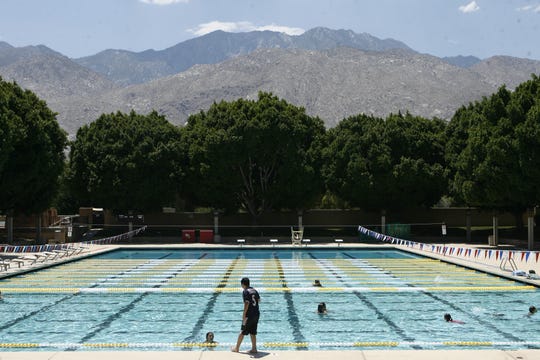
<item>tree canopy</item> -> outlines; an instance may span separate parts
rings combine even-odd
[[[198,203],[218,209],[234,211],[243,209],[251,214],[255,220],[263,213],[272,209],[302,209],[313,204],[322,192],[323,183],[319,171],[321,164],[321,152],[324,145],[325,129],[322,120],[306,115],[304,109],[292,105],[268,93],[259,93],[257,101],[240,99],[232,102],[222,102],[213,104],[208,111],[190,116],[184,130],[186,147],[190,157],[191,171],[194,180],[189,188]]]
[[[67,142],[66,134],[60,127],[56,119],[56,114],[49,109],[44,101],[40,100],[32,91],[22,89],[15,83],[4,82],[0,77],[0,210],[20,212],[28,214],[39,212],[49,207],[52,200],[58,188],[58,178],[63,169],[65,156],[64,152]]]
[[[437,202],[444,193],[447,185],[444,157],[444,134],[445,122],[437,119],[429,120],[407,114],[391,115],[385,119],[364,115],[358,115],[345,119],[328,132],[328,146],[325,151],[324,162],[324,175],[328,189],[353,206],[358,206],[367,210],[386,210],[420,206],[430,206]]]
[[[166,205],[174,204],[181,183],[182,171],[180,143],[181,131],[155,112],[145,115],[140,115],[132,111],[129,115],[119,112],[112,114],[105,114],[93,122],[80,128],[71,147],[68,172],[66,176],[71,193],[80,201],[80,205],[98,206],[120,211],[133,210],[146,211],[157,210]]]
[[[503,86],[494,94],[481,100],[459,109],[449,123],[447,153],[448,161],[452,168],[451,190],[455,197],[468,205],[491,209],[521,211],[538,204],[540,200],[540,190],[536,184],[540,176],[540,78],[533,75],[532,79],[518,86],[512,93]]]
[[[240,210],[248,211],[255,219],[268,210],[303,209],[316,205],[324,190],[343,201],[346,206],[374,210],[400,210],[413,207],[434,205],[444,195],[451,194],[457,203],[484,208],[521,211],[539,204],[540,188],[535,185],[540,176],[540,78],[534,76],[511,92],[503,87],[493,95],[459,109],[449,123],[439,119],[427,119],[409,114],[391,114],[385,119],[360,114],[343,120],[336,127],[326,131],[321,119],[307,115],[304,109],[290,104],[269,93],[260,93],[257,99],[215,103],[207,110],[190,116],[185,127],[176,128],[155,112],[145,115],[116,113],[103,116],[79,130],[70,155],[69,166],[64,176],[74,197],[84,204],[123,210],[154,210],[173,203],[178,192],[193,205],[233,212]],[[0,126],[0,170],[4,171],[18,142],[14,140],[28,136],[20,118],[3,110]]]

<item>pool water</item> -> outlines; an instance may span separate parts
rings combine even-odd
[[[299,250],[129,250],[117,251],[54,267],[1,280],[0,287],[5,299],[0,303],[0,347],[25,350],[115,350],[181,350],[202,349],[206,331],[213,331],[218,342],[217,350],[225,350],[237,340],[243,306],[239,281],[246,275],[262,297],[258,341],[260,349],[305,350],[484,348],[540,348],[540,315],[527,316],[528,306],[536,305],[539,293],[535,287],[442,262],[395,250],[361,250],[351,249],[321,250],[306,248]],[[320,301],[327,303],[328,315],[316,314],[317,305]],[[442,318],[446,312],[465,324],[446,323]],[[318,278],[324,286],[320,288],[311,285]],[[249,339],[245,339],[244,346],[249,347]]]

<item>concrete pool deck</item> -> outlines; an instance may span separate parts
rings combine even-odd
[[[171,360],[236,360],[259,359],[292,360],[302,359],[317,360],[373,360],[393,359],[414,360],[502,360],[529,360],[540,359],[540,350],[513,350],[509,351],[497,350],[378,350],[330,351],[262,351],[258,354],[236,353],[222,351],[170,351],[166,352],[146,351],[142,352],[134,351],[120,351],[108,352],[104,351],[88,352],[0,352],[0,360],[92,360],[98,358],[102,360],[144,360],[148,359]]]
[[[368,360],[391,359],[418,360],[446,359],[459,360],[469,359],[482,360],[492,359],[497,360],[521,360],[540,359],[540,350],[527,349],[511,350],[496,350],[492,349],[480,350],[365,350],[289,351],[263,351],[254,355],[243,352],[239,353],[234,353],[226,351],[209,351],[205,350],[183,351],[36,351],[29,352],[23,351],[12,352],[0,347],[0,360],[43,360],[47,359],[62,360],[82,360],[99,358],[101,360],[175,359],[190,360],[234,360],[266,358],[280,360],[294,360],[298,359],[321,360],[355,360],[359,359]],[[438,254],[427,251],[416,250],[402,245],[345,243],[341,245],[345,248],[394,248],[411,252],[500,276],[540,286],[540,280],[530,280],[523,277],[513,276],[511,272],[500,269],[495,260],[482,258],[466,259]],[[0,274],[0,278],[78,259],[120,248],[176,248],[180,249],[199,248],[217,249],[222,248],[240,248],[240,245],[204,244],[192,244],[170,245],[105,245],[93,246],[82,254],[67,258],[61,258],[43,263],[24,266],[20,268],[14,267]],[[517,265],[524,270],[534,269],[540,274],[540,265],[536,262],[532,261]],[[242,245],[242,248],[249,249],[260,248],[265,249],[274,248],[274,244],[270,245]],[[310,245],[307,247],[338,248],[338,243]],[[479,245],[455,244],[444,243],[444,246],[469,247],[475,249]],[[280,245],[275,246],[276,250],[281,249],[292,249],[291,245]],[[243,350],[249,348],[248,338],[244,342]]]

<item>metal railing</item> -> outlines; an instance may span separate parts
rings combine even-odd
[[[499,266],[501,270],[506,271],[516,271],[518,268],[513,258],[511,258],[504,256],[501,260],[500,266]],[[507,269],[506,266],[509,264],[511,268],[512,269]]]

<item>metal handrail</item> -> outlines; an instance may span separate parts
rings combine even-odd
[[[501,260],[500,269],[504,271],[515,271],[518,269],[513,258],[509,258],[505,256]],[[511,267],[511,270],[507,270],[506,267],[507,263],[509,263]]]

